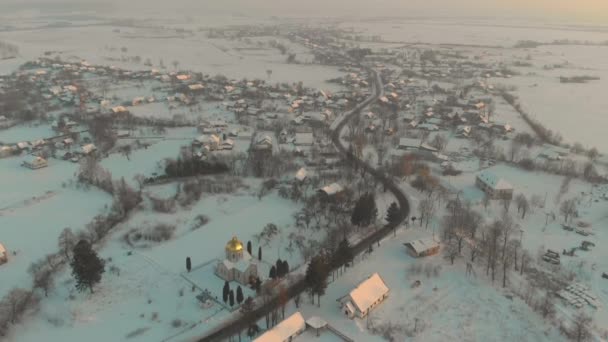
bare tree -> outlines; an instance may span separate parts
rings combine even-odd
[[[13,324],[17,323],[28,309],[38,304],[39,300],[38,299],[33,292],[20,288],[16,288],[12,290],[5,296],[0,304],[0,307],[7,307],[7,317],[9,321]]]
[[[584,313],[580,311],[574,318],[572,322],[572,326],[570,330],[570,337],[577,342],[591,341],[592,335],[591,328],[592,318]]]
[[[418,209],[420,213],[420,223],[422,227],[423,220],[425,224],[425,228],[428,228],[428,225],[436,209],[432,200],[428,198],[425,198],[419,202]]]
[[[65,228],[60,234],[58,240],[58,245],[61,253],[63,254],[66,261],[70,261],[70,254],[76,243],[76,238],[74,234],[70,228]]]
[[[576,203],[575,199],[569,199],[564,201],[563,201],[560,207],[560,213],[565,216],[564,217],[564,222],[567,223],[571,220],[572,216],[574,216],[576,212],[577,208],[576,207]]]
[[[517,207],[518,213],[522,213],[522,219],[524,219],[527,212],[530,208],[530,205],[527,199],[524,194],[518,194],[515,199],[515,200]]]
[[[48,292],[53,283],[53,269],[48,265],[47,260],[44,259],[37,262],[31,264],[29,268],[28,267],[28,272],[32,275],[33,279],[33,286],[44,291],[45,297],[48,297]]]

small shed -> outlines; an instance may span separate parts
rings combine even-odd
[[[438,253],[440,248],[440,244],[432,238],[424,238],[426,239],[421,239],[408,242],[404,244],[411,255],[415,257],[423,257],[433,255]]]
[[[316,331],[316,335],[319,336],[320,334],[319,335],[320,330],[326,328],[328,324],[326,321],[321,318],[317,316],[313,316],[306,320],[306,325],[310,327]]]
[[[48,164],[47,160],[41,157],[37,156],[28,156],[23,160],[22,164],[23,166],[33,170],[43,168],[48,166]]]

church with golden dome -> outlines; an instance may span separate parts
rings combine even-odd
[[[216,273],[219,277],[227,281],[236,281],[246,286],[258,277],[257,260],[251,256],[245,248],[242,242],[235,236],[226,244],[225,251],[225,259],[217,264]]]

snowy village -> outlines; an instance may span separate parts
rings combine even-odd
[[[458,22],[450,32],[433,19],[409,20],[302,19],[239,17],[209,22],[171,18],[114,18],[102,15],[19,14],[0,19],[0,341],[347,341],[607,341],[608,335],[608,144],[604,101],[608,71],[608,33],[558,28],[540,33],[530,28],[494,28],[469,38],[478,23]]]

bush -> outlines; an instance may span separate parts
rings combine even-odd
[[[177,328],[181,326],[182,325],[182,321],[179,319],[174,319],[171,323],[171,324],[173,328]]]
[[[205,215],[201,215],[203,214],[199,215],[194,219],[192,230],[196,230],[205,225],[209,222],[210,218]]]
[[[152,204],[152,207],[155,212],[166,213],[171,213],[175,211],[176,207],[176,203],[175,199],[171,198],[167,199],[161,199],[150,196],[149,197],[149,198]]]
[[[159,242],[168,240],[172,238],[175,230],[176,230],[176,226],[163,223],[160,223],[155,226],[147,229],[147,231],[143,233],[143,239]]]

